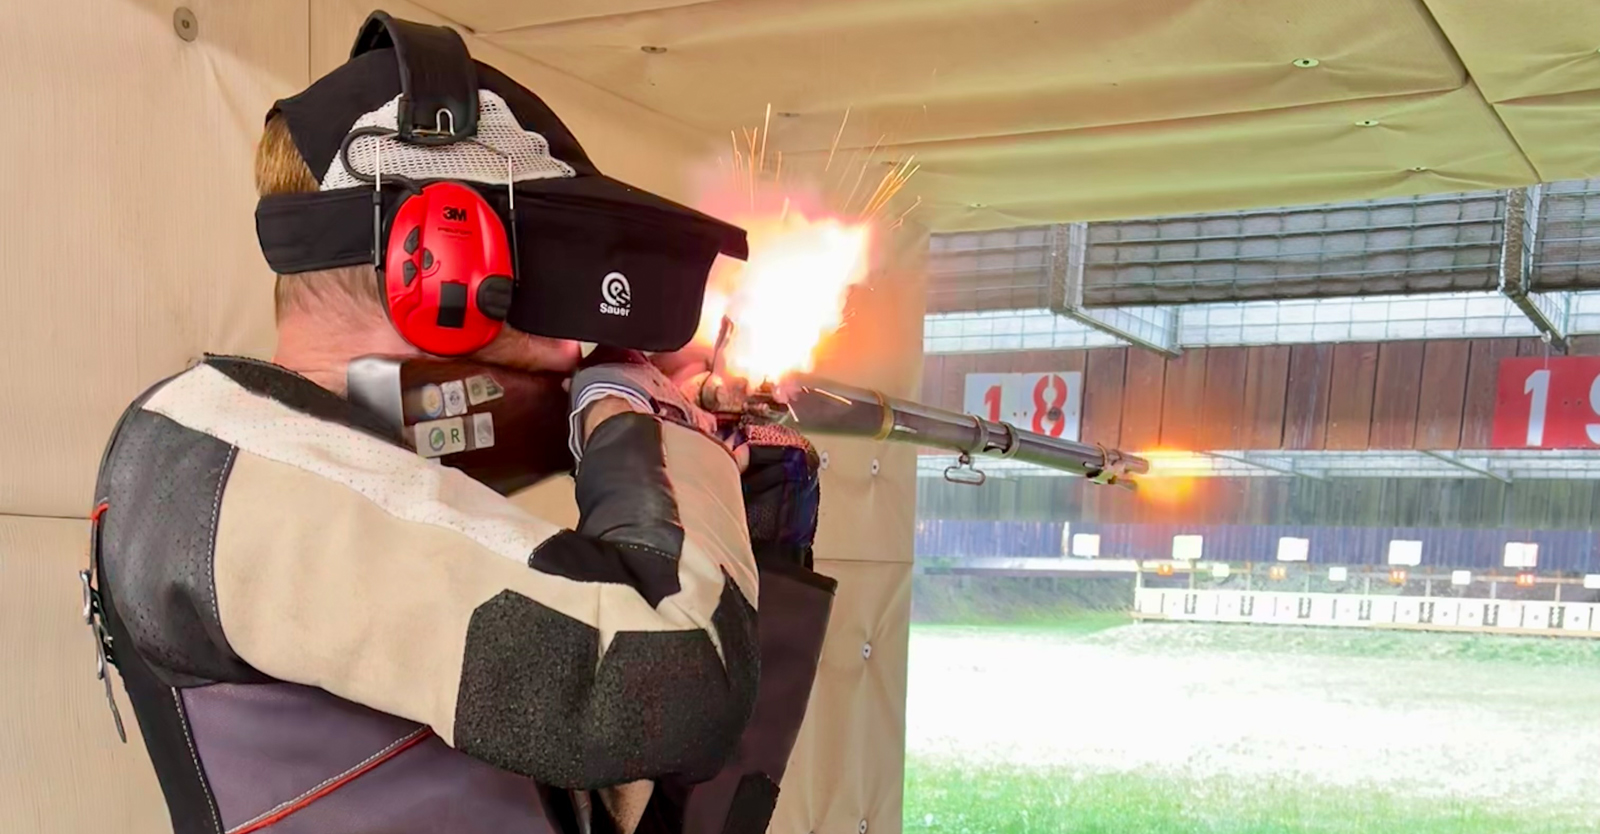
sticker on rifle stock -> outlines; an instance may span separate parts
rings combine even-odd
[[[444,398],[443,393],[438,385],[429,383],[420,390],[420,404],[424,418],[432,419],[439,417],[443,414],[444,406]]]
[[[472,414],[473,436],[473,449],[480,449],[492,447],[495,442],[492,414],[487,412]]]
[[[465,414],[468,408],[466,396],[463,386],[463,382],[458,379],[441,384],[445,405],[445,415],[450,416],[456,416]]]
[[[471,405],[475,406],[502,397],[504,393],[503,389],[489,374],[481,374],[467,379],[466,384],[467,398]]]
[[[464,451],[467,447],[464,420],[459,417],[418,423],[414,427],[415,448],[421,456],[431,458]]]

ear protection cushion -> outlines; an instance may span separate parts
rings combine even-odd
[[[440,182],[424,186],[398,203],[387,225],[379,278],[391,323],[406,341],[419,349],[440,356],[461,356],[483,348],[499,334],[511,297],[513,266],[505,225],[493,208],[473,189],[457,182]]]

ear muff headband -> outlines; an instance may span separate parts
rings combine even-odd
[[[380,11],[369,16],[352,50],[353,57],[374,49],[391,48],[398,62],[401,87],[395,129],[369,127],[352,130],[341,143],[338,159],[354,178],[373,185],[373,260],[389,320],[409,344],[434,355],[459,356],[481,349],[499,334],[511,300],[516,271],[507,226],[498,213],[470,185],[446,180],[419,186],[414,180],[392,175],[388,178],[408,190],[385,219],[381,144],[390,140],[431,147],[476,140],[479,111],[479,94],[475,67],[461,37],[453,29],[398,20]],[[371,174],[360,171],[350,161],[351,144],[364,137],[378,142]]]

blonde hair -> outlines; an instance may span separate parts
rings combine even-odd
[[[376,312],[381,314],[383,307],[373,266],[361,265],[287,275],[278,275],[275,288],[275,314],[278,322],[293,312],[332,311],[355,316]],[[255,182],[259,196],[295,193],[313,193],[319,191],[319,183],[295,145],[283,116],[276,114],[269,119],[257,148],[255,160]]]

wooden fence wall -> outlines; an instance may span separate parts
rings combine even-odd
[[[1547,347],[1537,339],[1460,339],[1366,343],[1280,345],[1191,349],[1175,360],[1138,348],[1119,348],[927,355],[922,396],[927,404],[960,410],[966,373],[1080,371],[1084,376],[1081,438],[1129,450],[1260,450],[1477,449],[1489,446],[1498,361],[1506,356],[1541,355]],[[1568,355],[1600,355],[1600,337],[1575,338]]]

